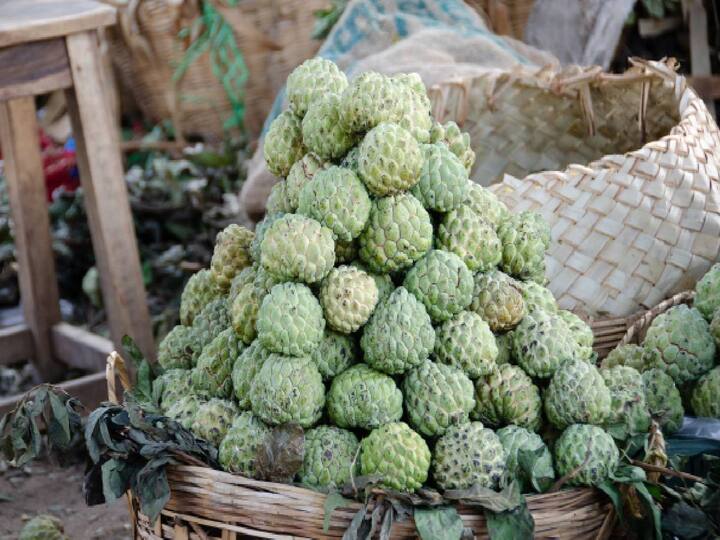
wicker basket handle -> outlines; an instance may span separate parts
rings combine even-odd
[[[656,317],[671,308],[678,305],[690,302],[694,298],[695,292],[691,290],[676,294],[660,303],[651,309],[647,311],[634,322],[628,329],[618,345],[623,345],[631,343],[634,337],[639,337],[643,333]]]
[[[106,379],[108,391],[108,399],[114,403],[119,403],[118,394],[116,383],[119,377],[122,389],[126,390],[132,387],[124,359],[114,350],[108,357],[106,363]]]

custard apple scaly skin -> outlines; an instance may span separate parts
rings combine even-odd
[[[469,186],[467,172],[459,159],[442,144],[422,145],[424,161],[420,172],[420,180],[412,187],[412,193],[422,203],[425,208],[440,212],[449,212],[464,203],[468,196]]]
[[[315,57],[305,61],[293,70],[288,77],[286,84],[287,95],[291,110],[298,118],[303,118],[312,104],[327,94],[340,94],[347,88],[348,82],[344,73],[332,61],[319,57]]]
[[[565,430],[555,444],[554,454],[557,472],[560,477],[567,475],[579,468],[581,469],[567,482],[571,485],[597,486],[605,481],[616,468],[619,462],[619,452],[612,437],[600,427],[584,424],[573,424]]]
[[[153,397],[156,397],[161,409],[165,411],[176,402],[192,391],[191,371],[183,369],[170,369],[163,373],[153,381],[152,386]]]
[[[294,212],[296,208],[292,204],[290,200],[287,188],[287,182],[281,180],[273,185],[266,202],[266,213],[269,215],[282,214]]]
[[[349,265],[365,272],[372,277],[378,290],[378,304],[383,301],[386,300],[395,289],[395,286],[390,276],[386,274],[373,273],[365,264],[360,261],[354,261]]]
[[[498,350],[498,354],[496,358],[496,363],[498,366],[506,364],[514,364],[515,362],[512,351],[513,347],[513,340],[512,331],[499,334],[495,334],[495,339]]]
[[[720,263],[715,263],[710,269],[696,284],[693,306],[699,311],[708,322],[711,321],[714,315],[720,307]]]
[[[522,319],[526,313],[521,284],[506,274],[499,271],[492,271],[485,273],[479,272],[474,275],[474,287],[472,299],[469,309],[476,313],[487,322],[493,332],[502,332],[514,328]]]
[[[496,367],[496,360],[498,353],[498,348],[493,334],[488,324],[476,313],[469,311],[463,311],[436,328],[436,335],[434,355],[438,362],[460,369],[471,379],[490,374]]]
[[[211,397],[228,398],[233,394],[231,373],[236,360],[245,347],[231,327],[222,332],[209,344],[202,351],[192,375],[192,383],[197,393]]]
[[[697,309],[682,305],[671,308],[654,319],[647,331],[643,346],[645,350],[645,361],[648,368],[659,367],[671,375],[678,386],[696,380],[715,365],[715,343],[710,333],[708,324]]]
[[[393,76],[392,81],[398,85],[401,89],[403,109],[403,115],[397,123],[402,127],[411,133],[416,140],[421,143],[429,143],[430,139],[430,133],[433,123],[431,111],[431,103],[425,87],[419,74],[415,73],[407,73]]]
[[[642,378],[644,385],[647,405],[652,418],[658,422],[664,434],[669,435],[679,430],[683,422],[684,410],[680,393],[671,377],[661,369],[655,368],[642,373]]]
[[[189,369],[193,366],[198,355],[198,345],[195,333],[191,327],[177,325],[163,338],[158,347],[158,362],[164,370],[175,369]]]
[[[610,352],[603,360],[601,364],[601,368],[611,368],[617,366],[625,366],[633,368],[640,372],[645,371],[645,365],[644,356],[645,352],[643,347],[635,344],[625,344],[617,347]]]
[[[201,405],[204,401],[204,399],[194,394],[186,394],[178,400],[172,403],[169,408],[165,411],[166,416],[176,421],[186,429],[191,429],[193,423],[198,410]]]
[[[617,366],[609,369],[602,369],[600,372],[610,392],[611,400],[611,406],[610,413],[605,422],[606,430],[617,439],[623,440],[632,435],[647,433],[650,427],[650,415],[646,401],[645,388],[642,377],[638,371],[630,367],[624,366]]]
[[[258,341],[270,351],[292,356],[303,356],[312,352],[318,345],[322,338],[325,325],[321,307],[318,301],[307,286],[296,283],[284,283],[275,286],[264,298],[258,312],[256,325]]]
[[[331,230],[323,226],[313,219],[295,214],[286,214],[277,220],[266,230],[261,247],[261,264],[266,270],[280,280],[296,280],[308,283],[314,283],[323,279],[334,265],[335,259],[333,234]]]
[[[526,315],[513,331],[513,356],[517,362],[530,376],[543,379],[550,378],[563,363],[578,357],[578,345],[574,337],[564,320],[555,314],[549,313],[543,310],[537,310]]]
[[[514,425],[510,425],[496,431],[496,433],[505,451],[507,468],[510,476],[515,478],[520,482],[522,493],[532,489],[532,479],[528,477],[520,465],[519,460],[520,452],[525,451],[536,452],[539,450],[541,454],[537,461],[538,466],[542,466],[543,470],[552,471],[552,455],[539,435],[524,428]]]
[[[255,264],[244,269],[233,278],[227,296],[227,302],[229,309],[229,315],[232,319],[232,303],[239,293],[241,289],[247,285],[253,284],[255,280],[259,266]]]
[[[383,123],[372,129],[365,137],[360,145],[360,152],[358,162],[358,170],[360,178],[372,194],[378,197],[383,197],[396,194],[411,188],[418,182],[423,164],[423,153],[418,143],[408,131],[395,124]]]
[[[311,180],[317,172],[331,166],[314,153],[308,153],[300,160],[293,165],[286,179],[286,194],[288,205],[292,208],[291,212],[295,212],[299,204],[300,193],[305,184]]]
[[[236,473],[249,478],[256,477],[255,463],[258,450],[271,431],[263,422],[249,411],[244,411],[237,416],[220,444],[218,455],[218,461],[224,470],[232,473]]]
[[[309,108],[302,121],[302,134],[305,147],[324,160],[334,160],[343,157],[346,153],[356,142],[355,134],[347,130],[345,126],[340,120],[340,110],[343,103],[339,94],[327,94],[317,99]]]
[[[319,297],[327,324],[335,330],[345,334],[349,334],[356,331],[366,323],[372,314],[378,302],[378,290],[375,280],[364,271],[352,266],[341,266],[333,269],[323,281],[321,285]]]
[[[504,363],[488,376],[479,378],[476,382],[476,406],[472,414],[473,420],[479,420],[488,425],[496,427],[513,424],[535,431],[540,428],[542,403],[539,390],[525,372],[519,367]]]
[[[253,380],[264,364],[266,360],[273,354],[262,346],[258,340],[254,340],[246,350],[245,348],[234,363],[231,375],[233,391],[239,407],[244,410],[249,410],[251,406],[250,397],[250,391]]]
[[[333,423],[344,428],[352,428],[373,429],[386,423],[398,421],[402,416],[403,396],[392,378],[373,369],[362,363],[350,367],[335,378],[332,383],[327,397],[328,413]]]
[[[451,252],[440,250],[431,250],[410,269],[406,275],[403,286],[419,300],[425,307],[432,320],[437,323],[447,320],[467,308],[472,300],[472,295],[474,284],[472,275],[461,258]]]
[[[378,305],[364,329],[360,344],[364,353],[364,359],[367,364],[380,371],[390,374],[400,374],[419,364],[429,356],[434,347],[435,334],[430,317],[421,303],[403,287],[398,287],[387,300]]]
[[[305,433],[304,455],[302,467],[298,472],[298,477],[301,483],[316,487],[331,488],[342,488],[345,484],[358,475],[359,463],[356,457],[359,447],[359,442],[357,438],[352,432],[332,426],[322,425],[310,430]]]
[[[588,324],[572,312],[565,310],[558,310],[558,315],[565,321],[576,340],[578,344],[578,356],[580,359],[589,360],[593,357],[593,350],[594,336],[592,330]]]
[[[548,225],[535,213],[526,211],[519,214],[511,215],[498,226],[498,235],[503,247],[503,252],[500,269],[516,278],[544,283],[545,279],[545,251],[550,247],[550,234]]]
[[[453,154],[457,156],[469,173],[475,161],[475,154],[472,149],[469,134],[462,132],[455,122],[449,121],[443,125],[435,122],[430,132],[430,143],[441,143],[447,146]]]
[[[326,329],[323,338],[318,346],[311,354],[311,358],[318,368],[322,376],[324,381],[329,381],[357,362],[358,354],[356,342],[352,337]]]
[[[551,423],[559,429],[564,429],[571,424],[582,423],[602,425],[611,417],[611,394],[602,376],[595,366],[581,360],[571,360],[563,363],[554,374],[545,393],[544,400],[546,416]]]
[[[268,212],[264,218],[259,222],[257,224],[255,228],[255,236],[251,244],[250,250],[253,261],[258,265],[260,264],[261,256],[261,245],[267,230],[274,222],[283,217],[286,213],[272,213]]]
[[[496,228],[511,214],[505,204],[501,202],[494,193],[474,182],[469,180],[470,185],[467,199],[465,204],[483,219],[488,222]]]
[[[716,367],[701,377],[697,383],[692,393],[691,403],[694,414],[701,417],[716,418],[720,419],[720,367]]]
[[[20,532],[18,539],[21,540],[71,540],[64,533],[62,521],[56,517],[51,515],[38,515],[26,523]]]
[[[429,215],[420,202],[408,192],[397,195],[381,198],[373,202],[366,228],[360,236],[360,257],[372,272],[383,274],[394,272],[407,268],[424,255],[432,247],[433,229]]]
[[[359,163],[360,149],[359,144],[350,149],[340,163],[341,167],[349,169],[359,175]]]
[[[214,398],[200,404],[194,418],[191,429],[196,436],[209,442],[215,446],[219,446],[236,417],[239,413],[237,406],[232,401],[218,398]]]
[[[406,375],[403,382],[403,392],[407,415],[411,425],[415,430],[428,437],[441,436],[450,425],[468,422],[470,413],[475,405],[473,383],[460,369],[426,360],[418,366],[410,370]]]
[[[327,169],[317,172],[311,181],[305,184],[300,193],[298,213],[314,219],[331,230],[337,239],[346,242],[353,240],[362,232],[369,217],[371,206],[371,200],[363,184],[352,170],[334,166]]]
[[[378,475],[382,478],[381,483],[384,487],[400,491],[411,492],[421,487],[427,479],[431,460],[431,453],[424,439],[403,422],[394,422],[375,428],[361,443],[360,463],[362,475]]]
[[[714,340],[716,345],[716,350],[720,345],[720,310],[718,310],[713,317],[710,323],[709,329],[712,336]]]
[[[383,122],[399,122],[402,118],[405,111],[405,105],[402,100],[407,96],[404,85],[398,84],[388,77],[376,72],[364,72],[352,80],[342,96],[342,104],[341,113],[342,121],[346,128],[353,132],[367,132]]]
[[[253,380],[250,392],[252,412],[267,424],[276,425],[287,423],[296,423],[305,428],[312,426],[320,419],[325,402],[325,390],[320,373],[312,360],[306,357],[293,357],[274,354],[267,358]]]
[[[253,284],[257,290],[261,292],[263,295],[266,294],[276,285],[284,282],[286,280],[281,280],[269,272],[263,267],[259,266],[255,274]]]
[[[191,276],[186,284],[181,296],[180,319],[183,325],[187,326],[191,326],[195,318],[207,304],[221,296],[222,293],[209,269],[202,269]]]
[[[465,203],[445,215],[439,225],[436,239],[437,247],[454,253],[461,257],[471,271],[492,271],[499,263],[502,256],[502,245],[496,233],[493,225],[486,221]]]
[[[459,489],[466,489],[476,485],[485,488],[495,490],[502,488],[506,482],[506,454],[499,438],[492,430],[485,428],[481,422],[467,422],[462,424],[450,426],[435,446],[432,465],[435,481],[442,490]]]
[[[250,245],[254,237],[254,232],[235,224],[231,224],[218,233],[211,262],[211,270],[215,281],[222,291],[228,291],[233,278],[241,271],[252,264],[250,253]]]
[[[199,352],[203,349],[221,332],[230,326],[227,302],[224,297],[220,297],[207,305],[194,320],[192,327],[196,335]]]
[[[230,307],[231,326],[244,343],[249,344],[257,337],[256,327],[257,317],[260,305],[266,294],[262,291],[255,287],[254,282],[246,285],[239,290]]]
[[[264,158],[269,171],[277,177],[286,177],[294,163],[303,157],[306,151],[302,141],[302,135],[301,120],[290,111],[284,111],[271,123],[264,139]]]
[[[336,264],[346,264],[352,262],[357,258],[359,250],[358,242],[355,240],[349,242],[345,242],[336,240],[335,245],[335,250]]]
[[[549,313],[556,313],[558,310],[557,302],[551,291],[545,287],[533,281],[528,281],[521,283],[523,297],[528,313],[531,313],[539,309],[543,310]]]

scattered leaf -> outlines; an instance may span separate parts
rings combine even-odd
[[[349,507],[353,501],[345,498],[338,492],[334,492],[327,495],[324,505],[323,531],[328,533],[332,513],[338,508],[343,507]]]
[[[422,540],[460,540],[463,534],[464,526],[462,521],[455,507],[449,506],[444,506],[430,509],[416,508],[414,514],[415,524],[419,535]]]

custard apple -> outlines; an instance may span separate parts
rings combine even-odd
[[[323,281],[321,285],[319,297],[327,324],[336,331],[347,334],[354,332],[364,325],[372,314],[378,302],[378,290],[375,280],[364,271],[352,266],[341,266],[333,269]]]
[[[533,281],[528,281],[521,284],[523,298],[528,312],[531,313],[539,309],[543,310],[549,313],[556,313],[558,309],[557,301],[551,291],[545,287]]]
[[[715,341],[716,347],[720,347],[720,310],[717,310],[710,323],[710,327],[709,328],[711,335]]]
[[[514,277],[524,280],[530,280],[543,283],[545,279],[545,251],[550,247],[550,233],[548,225],[539,215],[532,212],[526,211],[519,214],[511,215],[498,226],[498,235],[503,247],[501,269]]]
[[[681,395],[671,377],[661,369],[655,368],[642,373],[642,378],[644,385],[647,405],[652,418],[659,423],[661,428],[666,435],[670,435],[680,429],[683,422],[684,410]]]
[[[401,374],[410,368],[419,364],[429,356],[434,347],[435,334],[430,317],[421,303],[403,287],[398,287],[386,300],[378,305],[363,331],[360,344],[364,353],[365,362],[375,369],[390,374]]]
[[[285,280],[281,280],[269,272],[263,267],[259,266],[256,271],[255,276],[253,280],[253,284],[263,295],[267,294],[275,285],[285,282]]]
[[[707,321],[711,321],[714,315],[720,307],[720,263],[715,263],[710,269],[696,284],[693,306],[700,312]]]
[[[521,452],[539,453],[535,466],[544,471],[553,471],[552,455],[539,435],[519,426],[510,425],[495,431],[505,451],[507,469],[510,476],[518,480],[524,493],[533,488],[532,480],[521,465],[520,460]]]
[[[540,428],[542,403],[539,390],[525,372],[518,367],[508,364],[499,365],[489,376],[479,378],[476,382],[476,406],[472,414],[473,420],[479,420],[488,425],[496,427],[512,424],[535,431]]]
[[[166,410],[176,402],[192,391],[191,371],[183,369],[169,369],[153,380],[152,387],[152,393],[162,410]]]
[[[426,360],[406,373],[402,388],[407,415],[411,425],[415,430],[426,436],[433,437],[442,435],[450,425],[468,422],[470,413],[475,405],[473,383],[460,369]]]
[[[209,442],[215,446],[219,446],[239,412],[236,404],[228,400],[217,398],[213,398],[200,404],[194,418],[191,429],[196,436]]]
[[[261,254],[261,246],[264,239],[265,233],[270,226],[276,221],[283,217],[286,213],[274,213],[276,214],[267,213],[265,217],[259,222],[257,224],[255,228],[255,235],[251,244],[250,250],[253,261],[258,265],[260,264]]]
[[[350,149],[340,163],[340,167],[346,168],[351,170],[359,175],[359,170],[358,166],[360,153],[360,149],[359,144]]]
[[[313,179],[306,183],[300,192],[298,213],[314,219],[331,230],[337,239],[348,242],[359,236],[366,224],[370,214],[371,204],[370,198],[363,184],[351,170],[335,166],[319,171],[314,175]]]
[[[545,393],[544,400],[546,416],[551,423],[559,429],[564,429],[571,424],[582,423],[601,425],[614,417],[611,404],[612,396],[601,374],[596,367],[582,360],[573,359],[565,362],[556,370]]]
[[[250,253],[250,245],[254,237],[254,232],[235,224],[231,224],[218,233],[211,262],[211,271],[219,288],[224,291],[228,290],[234,277],[242,270],[252,264]]]
[[[241,289],[247,285],[253,284],[257,275],[258,269],[262,268],[256,264],[245,268],[233,278],[227,296],[227,303],[230,310],[229,314],[232,319],[232,303],[239,293]]]
[[[432,127],[431,104],[423,85],[422,93],[418,89],[408,88],[409,91],[403,92],[403,102],[404,108],[402,116],[398,122],[398,125],[411,133],[415,140],[421,143],[429,143],[430,139],[430,128]],[[397,76],[392,79],[397,80]]]
[[[584,424],[573,424],[565,430],[555,444],[554,456],[558,475],[562,477],[578,470],[568,481],[568,485],[577,485],[596,486],[604,482],[615,470],[619,462],[619,452],[612,437],[600,427]]]
[[[631,367],[623,366],[617,366],[612,368],[600,370],[600,372],[610,393],[611,399],[610,413],[605,422],[606,430],[617,439],[623,440],[632,435],[647,433],[650,427],[650,415],[645,394],[645,386],[639,372]]]
[[[189,394],[185,393],[181,398],[171,404],[165,412],[166,416],[176,421],[186,429],[190,429],[193,423],[198,410],[204,401],[204,399],[194,394]]]
[[[177,369],[190,369],[194,364],[199,352],[195,333],[191,327],[177,325],[163,338],[158,347],[158,363],[164,370]]]
[[[300,118],[304,117],[312,104],[327,94],[336,93],[341,93],[348,87],[348,82],[344,73],[332,61],[319,57],[314,57],[305,61],[293,70],[288,77],[286,83],[287,96],[292,112]]]
[[[258,449],[263,445],[266,438],[271,432],[270,428],[264,424],[261,420],[248,411],[244,411],[237,416],[220,444],[218,454],[218,461],[224,470],[232,473],[236,473],[249,478],[254,478],[256,474],[255,465]]]
[[[352,262],[358,257],[359,247],[357,240],[347,242],[336,240],[335,245],[335,258],[336,264],[344,264]]]
[[[255,286],[253,282],[241,288],[238,292],[230,306],[230,312],[231,326],[244,343],[249,344],[257,337],[256,327],[257,317],[260,305],[266,294]]]
[[[432,465],[435,481],[442,490],[459,489],[466,489],[476,485],[480,487],[495,490],[501,489],[506,484],[506,453],[499,438],[492,430],[485,428],[481,422],[466,422],[466,423],[450,426],[435,446]]]
[[[373,429],[386,423],[398,421],[402,416],[403,396],[392,378],[373,369],[362,363],[350,367],[335,378],[332,383],[327,397],[328,413],[333,423],[344,428],[352,428]]]
[[[277,177],[286,177],[294,163],[303,157],[306,152],[302,139],[301,120],[290,111],[284,111],[272,121],[264,139],[264,158],[269,171]]]
[[[422,203],[425,208],[441,212],[449,212],[464,203],[468,196],[469,188],[467,172],[459,159],[442,144],[423,145],[422,149],[424,158],[419,180],[412,188],[412,193]]]
[[[617,366],[625,366],[633,368],[640,372],[645,370],[644,356],[645,352],[643,347],[635,344],[625,344],[617,347],[610,352],[603,360],[601,364],[601,368],[611,368]]]
[[[358,476],[359,464],[357,456],[360,445],[358,439],[352,432],[332,426],[322,425],[305,432],[304,454],[302,467],[298,472],[298,477],[301,483],[322,488],[341,488],[354,477]]]
[[[512,354],[513,340],[512,331],[500,334],[495,334],[495,339],[498,350],[498,354],[496,358],[496,363],[498,366],[511,363],[512,364],[516,363]]]
[[[355,134],[347,130],[344,124],[340,123],[340,113],[342,102],[340,95],[330,93],[316,99],[310,106],[302,121],[302,133],[304,146],[323,160],[334,160],[343,157],[346,153],[356,142]]]
[[[292,208],[291,212],[295,212],[299,204],[300,193],[305,184],[311,180],[317,172],[328,167],[330,165],[324,162],[320,157],[312,153],[308,153],[300,160],[293,165],[286,179],[286,186],[285,188],[288,205]]]
[[[198,345],[199,352],[212,341],[221,332],[230,326],[227,302],[224,297],[220,297],[207,305],[195,318],[192,327],[195,333]]]
[[[671,308],[654,319],[647,331],[643,346],[645,350],[645,363],[648,368],[659,367],[671,375],[678,386],[696,380],[715,365],[715,343],[710,333],[708,324],[697,309],[682,305]]]
[[[372,277],[378,290],[378,304],[383,301],[386,300],[395,289],[395,286],[390,276],[385,274],[374,273],[369,270],[366,265],[359,261],[354,261],[349,265],[365,272]]]
[[[592,358],[594,353],[593,350],[594,336],[592,330],[588,324],[572,312],[565,310],[558,310],[557,314],[565,321],[578,344],[578,358],[588,360]]]
[[[266,202],[266,213],[270,215],[290,213],[295,211],[296,207],[293,206],[288,193],[287,181],[282,180],[275,183],[272,187]]]
[[[265,361],[253,380],[250,391],[250,397],[252,412],[267,424],[276,425],[292,422],[306,428],[311,426],[319,420],[325,403],[325,390],[320,373],[312,360],[307,357],[294,357],[272,354]]]
[[[56,517],[51,515],[38,515],[26,523],[23,527],[18,537],[19,540],[70,540],[68,536],[64,534],[64,530],[62,521]]]
[[[195,318],[207,304],[216,299],[222,294],[210,270],[208,269],[203,269],[192,275],[186,284],[181,296],[180,315],[180,319],[183,325],[187,326],[191,326]]]
[[[436,239],[437,247],[457,254],[465,263],[470,270],[483,272],[493,270],[500,262],[502,255],[502,245],[496,233],[493,225],[483,219],[465,203],[445,215],[439,225]]]
[[[320,304],[308,287],[297,283],[284,283],[275,286],[264,298],[258,312],[256,325],[258,341],[270,351],[292,356],[303,356],[312,352],[318,345],[323,335],[325,324]]]
[[[323,338],[318,346],[311,354],[311,358],[318,368],[324,380],[327,381],[332,379],[344,371],[357,361],[358,355],[356,342],[352,337],[326,329]]]
[[[720,419],[720,367],[715,367],[700,378],[692,392],[691,403],[693,411],[696,416]]]
[[[261,248],[260,260],[262,265],[269,273],[282,280],[296,280],[308,283],[315,283],[325,277],[335,263],[333,234],[331,230],[310,218],[295,214],[286,214],[277,220],[266,230]]]
[[[420,202],[408,192],[402,194],[381,198],[373,202],[366,228],[360,236],[360,257],[367,265],[371,271],[384,274],[401,270],[410,266],[424,255],[432,247],[433,229],[429,215]]]
[[[345,127],[352,132],[367,132],[383,122],[399,122],[403,117],[405,105],[402,99],[407,97],[405,85],[398,84],[388,77],[376,72],[364,72],[352,80],[342,96],[341,118]]]
[[[372,194],[379,197],[383,197],[396,194],[411,188],[418,182],[423,164],[423,153],[418,143],[408,131],[395,124],[383,123],[370,130],[360,145],[358,164],[358,171],[360,178]]]
[[[451,252],[440,250],[431,250],[410,269],[406,275],[403,286],[419,300],[425,307],[432,320],[437,323],[445,321],[462,311],[470,305],[474,286],[472,274],[460,257]]]
[[[229,398],[233,392],[231,376],[234,363],[245,347],[231,327],[220,333],[213,341],[204,348],[193,371],[192,382],[197,393],[210,397]]]
[[[424,439],[403,422],[395,422],[386,424],[374,429],[361,443],[360,461],[362,475],[380,475],[381,483],[384,487],[401,491],[411,492],[421,487],[427,479],[431,460],[431,453]]]
[[[517,362],[530,376],[543,379],[550,378],[561,365],[565,362],[578,357],[578,345],[574,336],[563,319],[556,314],[549,313],[543,310],[537,310],[526,315],[513,331],[513,356]]]
[[[469,309],[477,314],[485,320],[493,332],[502,332],[514,328],[526,314],[521,284],[506,274],[499,271],[491,271],[486,273],[479,272],[474,275],[474,287],[472,299]]]
[[[495,194],[489,190],[469,180],[470,185],[467,199],[465,204],[483,219],[488,222],[496,228],[510,215],[509,211],[505,204],[501,202]]]
[[[435,143],[441,143],[447,146],[451,152],[457,156],[469,173],[475,161],[475,154],[472,149],[469,134],[462,132],[455,122],[449,121],[443,125],[436,122],[434,123],[430,132],[430,142]]]
[[[494,335],[486,322],[476,313],[469,311],[463,311],[436,328],[436,335],[434,355],[438,362],[460,369],[471,379],[490,374],[495,368],[498,349]]]
[[[247,411],[251,407],[250,398],[250,391],[253,380],[264,364],[266,359],[273,354],[262,346],[258,340],[254,340],[246,349],[245,348],[234,363],[231,375],[234,396],[240,408]]]

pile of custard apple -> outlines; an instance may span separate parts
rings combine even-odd
[[[579,317],[560,309],[545,283],[545,253],[551,240],[548,226],[536,212],[511,213],[494,194],[468,179],[475,158],[468,135],[455,124],[434,122],[425,87],[417,74],[389,76],[369,71],[349,81],[333,62],[315,57],[296,68],[287,80],[288,109],[273,121],[265,137],[264,154],[269,170],[282,179],[272,188],[265,219],[253,231],[232,224],[218,235],[211,266],[190,277],[182,297],[180,322],[160,344],[159,361],[165,372],[154,385],[164,412],[219,448],[219,460],[227,471],[254,477],[258,448],[275,426],[294,422],[305,429],[304,460],[295,480],[319,488],[338,488],[358,475],[378,475],[387,488],[411,492],[427,484],[442,490],[482,487],[501,490],[513,477],[530,490],[520,457],[530,452],[544,460],[559,478],[572,472],[570,485],[595,485],[607,479],[620,460],[615,438],[648,430],[651,416],[675,430],[683,414],[677,385],[699,380],[692,401],[697,411],[716,415],[720,376],[715,365],[715,345],[706,318],[720,302],[720,270],[697,309],[677,308],[656,319],[640,353],[630,346],[613,353],[602,367],[596,367],[591,329]]]

